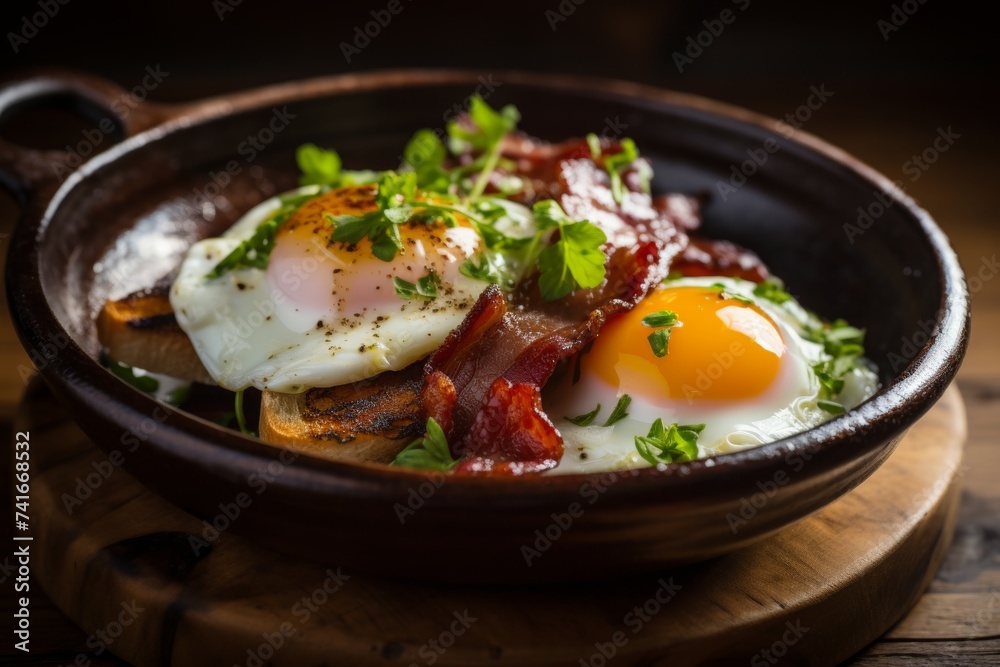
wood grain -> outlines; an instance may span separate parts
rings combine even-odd
[[[585,663],[613,650],[617,664],[729,664],[753,659],[767,649],[804,664],[828,664],[847,657],[894,623],[922,593],[944,556],[957,507],[965,417],[959,393],[953,389],[905,438],[888,462],[856,490],[818,513],[745,550],[706,563],[623,581],[556,587],[496,588],[452,587],[393,582],[290,559],[224,532],[215,540],[202,523],[149,492],[120,469],[113,469],[39,385],[32,388],[14,427],[31,430],[35,465],[37,575],[57,605],[89,632],[109,631],[124,613],[130,621],[112,643],[113,651],[139,665],[193,665],[246,664],[255,654],[275,665],[382,665],[389,658],[425,664],[433,654],[437,665],[556,665]],[[76,491],[88,475],[94,481],[91,493]],[[435,638],[451,647],[439,653],[430,642]],[[66,503],[74,493],[84,501]]]

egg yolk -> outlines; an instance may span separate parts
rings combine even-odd
[[[330,305],[349,315],[399,305],[400,301],[393,289],[393,276],[414,283],[434,270],[446,284],[455,279],[460,263],[477,251],[478,237],[465,218],[457,215],[457,226],[448,227],[442,223],[413,222],[399,226],[403,248],[394,260],[386,262],[373,255],[371,240],[366,236],[355,244],[329,241],[334,228],[327,215],[363,215],[377,209],[374,186],[356,186],[337,189],[304,203],[278,231],[268,267],[272,282],[292,302],[318,308]]]
[[[605,325],[590,351],[581,359],[581,373],[596,375],[622,392],[660,402],[681,398],[691,400],[740,400],[755,397],[767,390],[777,376],[785,349],[779,330],[771,318],[755,304],[739,301],[714,287],[659,287],[632,310],[614,318]],[[642,324],[643,317],[661,311],[673,311],[679,320],[670,330],[666,356],[657,357],[647,338],[655,329]]]

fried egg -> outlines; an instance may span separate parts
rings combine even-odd
[[[812,367],[830,358],[821,344],[805,339],[804,331],[812,316],[793,300],[779,304],[754,296],[754,283],[730,278],[706,277],[671,280],[656,289],[632,310],[609,321],[580,361],[579,370],[563,380],[544,405],[564,438],[564,457],[553,473],[591,472],[650,466],[638,453],[634,436],[646,436],[657,418],[665,424],[705,424],[697,440],[698,458],[754,447],[812,428],[834,416],[816,404],[821,400],[821,385]],[[861,363],[847,375],[836,401],[849,410],[873,395],[879,388],[877,374]],[[653,329],[642,324],[643,317],[661,311],[674,311],[679,322],[670,329],[666,355],[658,358],[647,338]],[[626,417],[610,426],[603,426],[624,394],[630,397]],[[599,411],[588,426],[575,425],[568,419],[592,412],[599,403]]]
[[[249,387],[289,393],[356,382],[387,370],[400,370],[438,348],[452,329],[457,327],[488,283],[462,275],[458,267],[479,250],[480,237],[461,215],[456,224],[410,222],[399,226],[404,248],[391,262],[375,257],[368,237],[355,244],[329,241],[333,228],[326,215],[361,215],[376,209],[375,186],[345,187],[321,194],[317,187],[301,188],[285,195],[319,194],[301,205],[277,231],[266,268],[237,268],[214,278],[206,277],[224,258],[281,209],[282,198],[270,198],[248,212],[220,237],[200,241],[188,251],[169,295],[179,325],[185,331],[210,375],[222,386],[233,391]],[[439,280],[436,298],[401,298],[394,289],[394,277],[413,283],[433,272]]]

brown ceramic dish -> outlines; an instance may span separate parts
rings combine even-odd
[[[228,529],[288,553],[390,576],[481,582],[574,579],[612,576],[700,560],[737,549],[826,505],[859,484],[889,456],[902,434],[936,401],[954,377],[965,351],[969,328],[968,293],[956,257],[930,216],[871,169],[808,134],[783,135],[768,119],[714,102],[625,83],[544,75],[502,74],[489,102],[518,104],[528,133],[555,140],[605,128],[623,128],[655,163],[655,191],[709,192],[705,230],[711,236],[733,240],[757,251],[807,307],[867,327],[869,356],[881,367],[884,390],[860,407],[813,430],[750,451],[611,477],[580,475],[545,478],[440,480],[407,470],[340,464],[303,457],[282,466],[276,449],[159,403],[109,374],[99,364],[93,316],[101,304],[169,274],[190,242],[223,230],[251,205],[295,183],[294,147],[309,140],[338,148],[349,166],[393,167],[399,148],[415,128],[443,126],[443,117],[481,84],[474,73],[411,71],[328,78],[272,87],[183,106],[141,104],[115,123],[125,141],[96,156],[58,184],[53,169],[68,157],[0,144],[0,172],[26,203],[8,254],[7,285],[14,324],[46,380],[91,437],[106,451],[120,450],[128,472],[176,504],[212,521],[250,497]],[[0,92],[0,117],[43,101],[71,104],[99,119],[109,115],[122,91],[88,76],[44,72],[9,84]],[[723,202],[716,189],[749,154],[768,145],[767,163]],[[843,226],[857,221],[859,206],[881,211],[868,229],[850,239]],[[523,545],[539,553],[527,566]],[[262,150],[246,142],[256,136]]]

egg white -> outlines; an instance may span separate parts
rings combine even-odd
[[[727,292],[739,294],[751,299],[775,321],[788,353],[783,356],[778,375],[770,387],[757,397],[743,401],[710,401],[691,398],[674,400],[668,408],[632,394],[627,418],[609,427],[602,426],[623,392],[596,376],[581,376],[577,383],[561,385],[544,407],[563,436],[565,450],[561,463],[549,474],[593,472],[649,467],[649,463],[637,453],[634,436],[648,434],[651,425],[658,417],[666,424],[706,424],[698,439],[698,459],[759,446],[815,427],[834,416],[817,406],[821,386],[810,366],[830,358],[821,345],[805,339],[802,334],[810,315],[794,300],[779,305],[754,295],[752,282],[722,277],[679,278],[670,282],[670,287],[724,285]],[[844,389],[835,399],[847,409],[853,408],[876,393],[879,387],[877,375],[863,364],[845,378]],[[577,426],[566,419],[591,412],[599,402],[601,408],[590,426]],[[716,360],[719,368],[705,368],[708,375],[725,371],[725,349]]]
[[[272,391],[295,393],[314,387],[336,386],[358,381],[388,370],[399,370],[437,350],[451,330],[457,327],[488,283],[465,276],[458,271],[459,264],[474,253],[478,240],[473,230],[465,227],[448,228],[442,235],[444,244],[438,247],[416,245],[418,253],[426,253],[426,261],[440,263],[443,295],[431,301],[416,299],[403,300],[395,295],[388,273],[397,274],[408,261],[397,256],[396,263],[370,264],[361,272],[357,264],[345,266],[318,243],[311,253],[281,272],[276,281],[273,270],[250,268],[235,269],[209,281],[206,276],[217,264],[280,208],[279,197],[270,198],[252,209],[220,237],[199,241],[187,253],[169,295],[179,325],[185,331],[210,375],[223,387],[236,391],[251,386]],[[290,289],[308,290],[322,274],[325,281],[336,268],[336,285],[371,282],[376,272],[380,285],[379,300],[351,313],[338,312],[335,298],[313,299],[310,306],[288,298]],[[319,191],[314,185],[281,196]],[[411,254],[408,264],[416,263]]]

